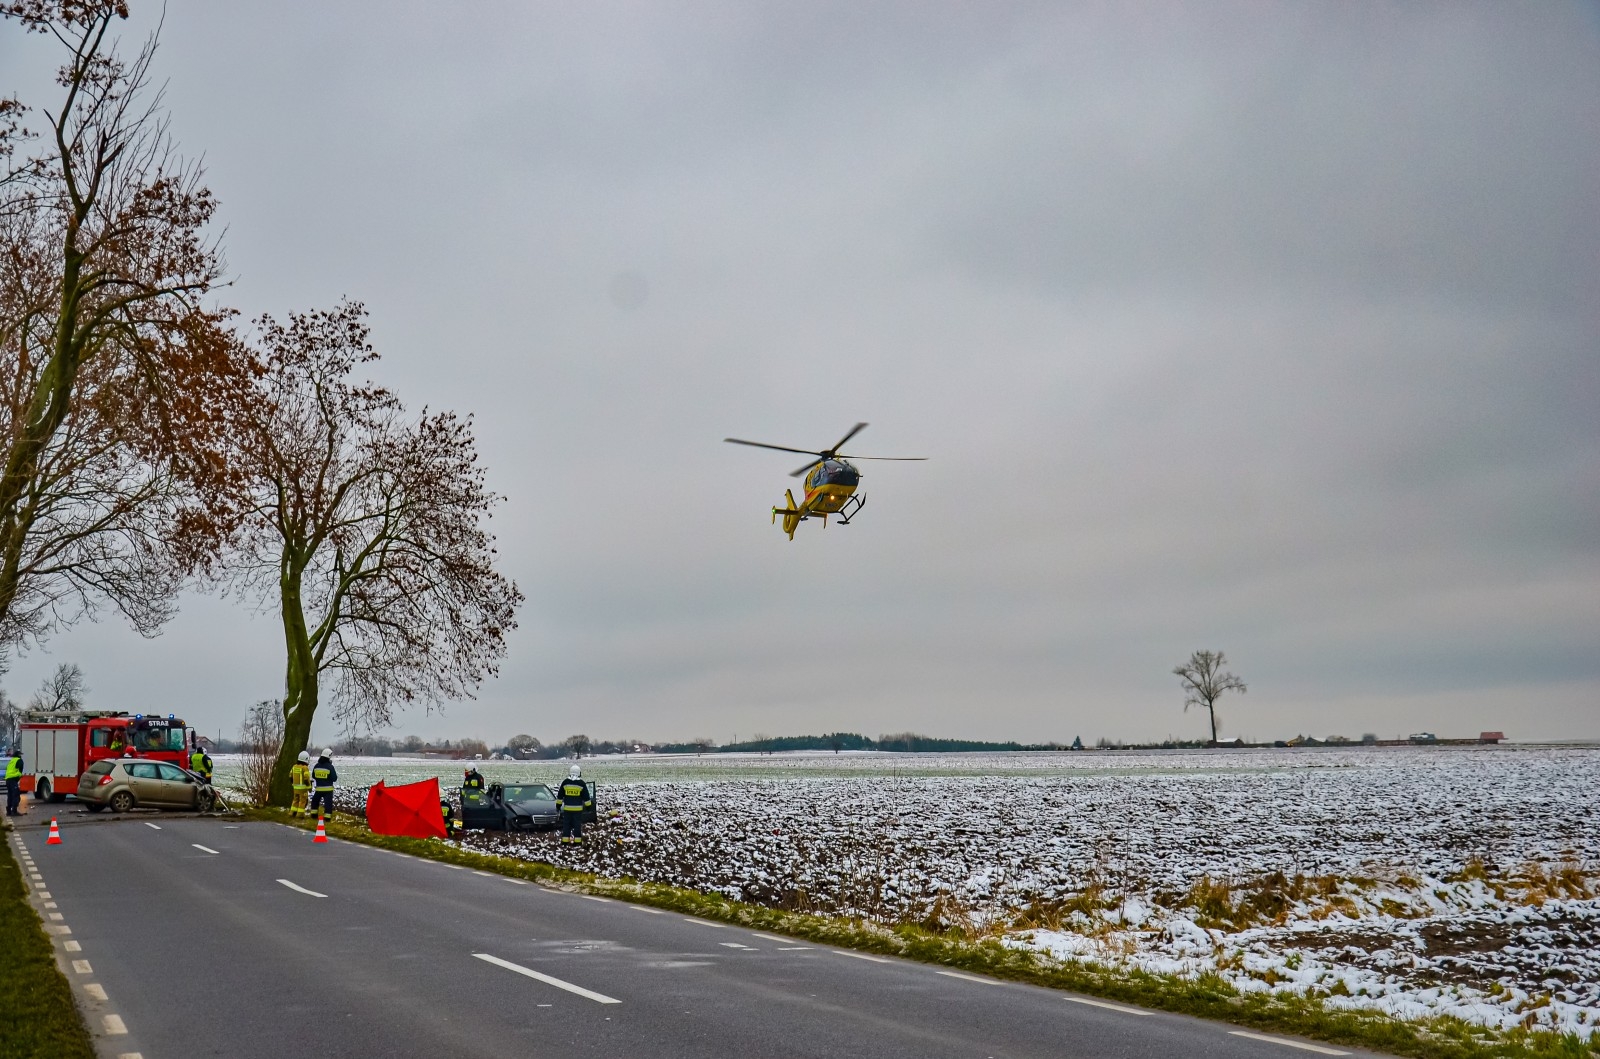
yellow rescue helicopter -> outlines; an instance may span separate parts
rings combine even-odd
[[[783,528],[791,541],[800,522],[812,517],[820,517],[826,527],[829,515],[837,515],[840,524],[847,524],[864,506],[864,496],[855,493],[861,476],[859,471],[847,461],[864,459],[904,461],[923,461],[927,457],[880,457],[844,456],[838,450],[869,424],[863,422],[857,424],[831,448],[820,450],[805,450],[725,437],[725,442],[809,455],[818,457],[791,473],[791,477],[805,476],[804,500],[797,504],[791,490],[786,490],[787,507],[772,507],[772,521],[781,514],[784,518]]]

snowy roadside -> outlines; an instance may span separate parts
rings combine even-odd
[[[560,847],[543,835],[470,835],[467,846],[607,875],[662,882],[779,908],[968,930],[1050,956],[1180,975],[1216,973],[1242,990],[1294,992],[1322,997],[1327,1005],[1370,1008],[1409,1018],[1442,1013],[1500,1029],[1517,1025],[1589,1035],[1600,1026],[1600,821],[1600,752],[1576,750],[1384,750],[1294,756],[1204,754],[1116,755],[1117,769],[1081,767],[1081,754],[1057,768],[1005,769],[973,778],[973,756],[961,755],[954,774],[885,777],[855,763],[822,777],[606,783],[598,763],[604,819],[584,848]],[[360,792],[346,790],[340,802],[358,809]]]

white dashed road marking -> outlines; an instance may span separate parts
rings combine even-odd
[[[586,998],[602,1004],[619,1004],[620,1000],[598,993],[485,953],[472,953],[474,957]]]
[[[651,914],[666,914],[663,910],[636,905],[632,905],[628,906],[635,910]]]
[[[759,933],[752,932],[752,936],[765,940],[782,943],[787,943],[790,939]]]
[[[724,924],[710,922],[700,919],[689,917],[681,917],[687,922],[697,925],[719,929],[726,929]]]
[[[218,855],[219,851],[197,843],[192,843],[193,847],[209,854]]]
[[[938,971],[937,974],[967,981],[990,985],[999,985],[1004,984],[994,980],[952,971]]]
[[[150,822],[145,822],[145,826],[157,830],[163,829],[160,826]]]
[[[723,947],[749,951],[760,951],[749,946],[735,942],[718,943]]]
[[[780,946],[778,951],[793,951],[810,950],[812,946]]]
[[[105,991],[103,987],[97,983],[86,983],[83,987],[85,993],[95,1000],[104,1002],[108,999]]]
[[[105,1035],[124,1035],[128,1032],[122,1018],[115,1014],[108,1014],[101,1017]]]
[[[92,969],[90,963],[86,960],[74,960],[70,963],[75,974],[92,974]]]
[[[836,954],[869,961],[881,963],[891,963],[891,960],[885,958],[859,953],[850,952],[842,950],[833,950]]]
[[[1129,1014],[1146,1015],[1154,1014],[1154,1012],[1132,1007],[1087,998],[1075,997],[1064,997],[1064,999],[1074,1002]]]
[[[64,950],[68,952],[77,952],[81,951],[81,946],[79,942],[75,941],[68,941],[64,943]]]
[[[1231,1035],[1256,1040],[1278,1044],[1298,1049],[1327,1055],[1344,1056],[1352,1053],[1323,1046],[1245,1031],[1229,1031]]]
[[[578,894],[581,898],[601,903],[612,903],[609,899],[592,895]]]
[[[300,893],[319,898],[324,898],[328,895],[304,888],[287,879],[277,879],[276,881],[290,889]]]

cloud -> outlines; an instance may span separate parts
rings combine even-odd
[[[278,312],[360,296],[373,308],[383,379],[412,401],[474,412],[492,482],[508,497],[494,522],[506,566],[530,597],[502,676],[474,702],[401,722],[424,732],[665,737],[841,728],[1032,739],[1196,733],[1168,670],[1195,648],[1225,648],[1253,689],[1229,714],[1257,734],[1500,728],[1520,737],[1600,735],[1600,216],[1600,26],[1580,4],[1511,11],[1485,6],[1124,8],[705,5],[669,14],[648,5],[460,12],[422,4],[371,15],[311,4],[258,12],[187,3],[169,7],[161,62],[180,137],[205,155],[225,212],[240,305]],[[175,697],[210,730],[273,691],[280,666],[271,622],[201,600],[150,646],[108,625],[73,633],[13,670],[13,688],[67,656],[136,706]],[[766,522],[796,460],[720,444],[727,434],[819,448],[863,418],[860,453],[933,456],[927,464],[863,464],[869,507],[852,527],[805,525],[792,545]],[[13,33],[0,39],[5,68],[45,74]]]

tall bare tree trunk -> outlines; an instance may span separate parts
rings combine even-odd
[[[297,572],[286,572],[281,579],[281,602],[287,661],[284,701],[284,735],[273,770],[270,788],[270,804],[286,806],[292,802],[292,784],[291,771],[300,751],[307,748],[319,696],[319,675],[301,602],[300,578]]]

